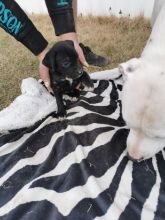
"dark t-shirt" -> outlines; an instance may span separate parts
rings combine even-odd
[[[33,54],[37,55],[41,53],[46,47],[48,43],[44,38],[40,32],[39,32],[25,13],[19,5],[13,0],[0,0],[0,26],[6,31],[27,47]],[[45,0],[48,11],[52,21],[53,25],[54,26],[56,35],[59,35],[71,32],[75,32],[75,26],[73,14],[72,4],[72,0]]]

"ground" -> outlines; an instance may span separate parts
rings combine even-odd
[[[138,57],[141,53],[145,45],[151,31],[150,22],[141,16],[134,19],[127,18],[105,17],[80,17],[78,20],[78,31],[81,41],[92,48],[96,53],[104,55],[109,57],[111,61],[110,65],[104,68],[105,69],[111,69],[118,66],[118,64],[127,60],[134,57]],[[36,57],[34,56],[25,48],[13,38],[0,29],[0,43],[1,47],[0,52],[0,110],[9,105],[14,99],[14,98],[20,94],[20,86],[22,79],[32,76],[38,79],[39,78],[38,69],[38,62]],[[54,31],[52,25],[48,16],[37,15],[30,16],[34,23],[37,27],[43,34],[48,41],[50,47],[57,39],[54,34]],[[90,67],[87,72],[101,71],[103,68],[96,68]]]

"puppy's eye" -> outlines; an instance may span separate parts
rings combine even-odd
[[[65,61],[62,63],[62,67],[67,68],[69,68],[71,64],[71,62],[69,61]]]

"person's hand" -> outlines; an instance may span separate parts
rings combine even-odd
[[[89,66],[86,60],[82,50],[80,46],[79,45],[78,37],[76,33],[72,32],[74,33],[68,33],[61,35],[60,36],[60,40],[62,41],[69,40],[73,41],[75,49],[79,57],[80,61],[84,66],[89,67]]]
[[[43,81],[49,92],[52,92],[52,90],[50,86],[50,79],[49,72],[49,68],[46,67],[42,62],[44,58],[48,51],[48,48],[45,48],[44,51],[43,51],[38,55],[39,63],[39,70],[40,76]]]

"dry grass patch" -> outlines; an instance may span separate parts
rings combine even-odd
[[[110,69],[116,67],[120,63],[134,57],[138,57],[144,47],[149,36],[151,30],[149,21],[145,19],[141,16],[134,19],[125,18],[107,17],[94,17],[91,16],[87,17],[80,17],[78,20],[78,31],[82,42],[90,46],[93,50],[99,54],[105,55],[109,57],[111,61],[110,65],[103,69]],[[9,105],[14,98],[20,94],[20,84],[23,79],[31,76],[39,79],[38,68],[38,62],[35,56],[32,55],[32,54],[13,38],[0,29],[0,43],[1,47],[0,54],[0,109],[1,109]],[[35,16],[31,16],[34,23],[37,27],[43,34],[49,42],[50,46],[58,39],[54,35],[54,31],[52,25],[48,16],[39,15]],[[91,67],[93,68],[89,68],[89,72],[95,72],[93,71],[103,70],[100,68],[95,68]]]

